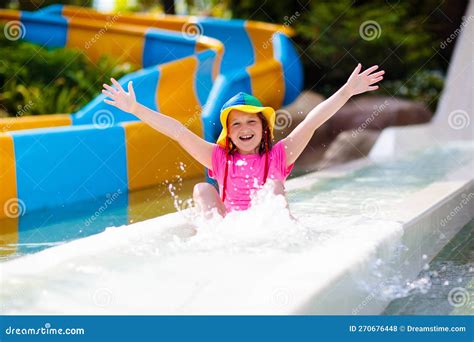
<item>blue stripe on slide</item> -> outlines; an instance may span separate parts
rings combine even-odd
[[[283,105],[287,105],[294,101],[300,93],[303,87],[303,69],[301,61],[291,41],[287,36],[277,32],[273,37],[274,53],[274,58],[282,63],[285,83],[285,93]]]
[[[198,98],[202,107],[204,106],[211,91],[213,86],[212,74],[214,65],[216,58],[217,53],[212,50],[207,50],[202,52],[197,55],[198,61],[198,68],[196,73],[195,82],[195,87]]]
[[[169,62],[195,54],[195,47],[196,43],[195,39],[186,39],[183,34],[175,32],[155,29],[151,28],[145,34],[145,41],[143,51],[143,61],[142,65],[146,67]]]
[[[225,74],[232,72],[239,71],[254,63],[255,59],[252,43],[245,28],[245,20],[224,20],[209,18],[198,18],[197,22],[202,28],[202,34],[219,40],[223,43],[225,48],[220,73]]]
[[[64,7],[64,5],[60,4],[55,4],[44,7],[32,13],[36,14],[34,15],[51,14],[58,15],[62,15],[62,11]]]
[[[20,20],[24,27],[24,40],[47,47],[65,47],[67,41],[68,23],[66,19],[61,16],[51,15],[40,15],[23,11],[21,13]]]
[[[16,166],[18,197],[24,201],[27,211],[57,207],[91,199],[114,192],[119,189],[123,192],[127,192],[127,171],[124,127],[116,126],[104,129],[99,129],[93,126],[68,126],[62,127],[12,132],[15,146]]]

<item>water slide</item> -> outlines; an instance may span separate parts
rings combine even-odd
[[[189,209],[126,226],[110,227],[104,232],[0,264],[1,276],[0,299],[9,314],[329,314],[379,314],[391,300],[425,285],[424,279],[416,279],[417,274],[460,229],[474,217],[474,183],[472,172],[474,161],[472,102],[466,100],[472,92],[473,64],[472,59],[473,23],[469,22],[458,39],[440,105],[431,123],[417,127],[390,128],[385,130],[368,158],[293,179],[286,183],[290,208],[297,221],[290,220],[282,198],[263,191],[254,200],[254,206],[246,212],[229,214],[225,219],[202,223]],[[452,116],[460,111],[467,114],[462,122]],[[458,286],[469,288],[471,279],[465,278]],[[465,17],[474,15],[472,1]],[[452,314],[462,313],[459,308],[452,306]],[[198,235],[190,226],[198,225]]]
[[[0,10],[0,19],[12,35],[20,35],[23,39],[49,48],[62,47],[82,50],[93,63],[103,55],[108,55],[121,62],[131,62],[142,68],[118,80],[123,85],[133,79],[138,101],[153,109],[158,110],[179,120],[195,133],[210,141],[215,141],[220,130],[219,109],[226,100],[240,90],[254,94],[266,104],[278,108],[293,101],[302,89],[302,66],[289,37],[291,30],[283,26],[242,20],[225,20],[202,17],[161,16],[106,14],[78,7],[53,5],[35,12]],[[159,184],[180,174],[184,178],[205,177],[204,168],[199,165],[177,144],[132,116],[104,103],[104,96],[97,88],[98,96],[76,113],[20,117],[0,120],[0,182],[0,208],[14,208],[18,212],[30,212],[73,205],[120,191],[125,193]],[[4,217],[12,210],[1,210],[0,217]]]

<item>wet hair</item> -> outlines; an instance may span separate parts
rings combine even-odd
[[[258,152],[260,156],[264,155],[266,151],[265,145],[265,141],[267,142],[268,146],[268,150],[271,150],[272,146],[272,141],[271,137],[270,128],[266,119],[264,115],[260,112],[259,112],[255,114],[260,118],[262,125],[262,138],[260,144],[258,148]],[[230,147],[229,154],[233,154],[237,149],[236,145],[235,145],[229,137]]]

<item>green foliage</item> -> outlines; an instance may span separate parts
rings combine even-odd
[[[21,10],[34,11],[47,6],[54,4],[59,4],[72,5],[86,7],[91,7],[93,0],[1,0],[0,3],[1,7],[16,9]]]
[[[16,116],[20,110],[22,115],[35,114],[70,113],[76,111],[86,104],[99,94],[103,83],[111,77],[119,78],[137,68],[127,63],[117,65],[113,60],[104,56],[94,64],[88,58],[84,53],[78,50],[62,49],[64,48],[49,50],[30,43],[18,41],[8,41],[3,34],[0,38],[0,54],[2,58],[0,62],[0,82],[2,86],[0,94],[0,105],[11,116]]]
[[[382,91],[386,91],[387,95],[403,97],[423,102],[434,112],[436,109],[440,94],[443,88],[444,82],[443,76],[440,71],[423,70],[416,73],[412,77],[405,81],[397,80],[384,82]]]
[[[409,4],[405,2],[399,2],[396,6],[392,6],[384,1],[374,1],[357,6],[353,6],[351,0],[340,0],[333,2],[314,2],[310,10],[297,24],[296,28],[302,39],[300,47],[304,52],[304,62],[307,71],[312,70],[310,82],[314,84],[321,80],[326,86],[322,87],[322,91],[326,96],[344,83],[356,64],[360,62],[365,66],[377,64],[386,71],[385,80],[402,80],[407,79],[423,68],[437,67],[436,61],[431,59],[434,52],[432,48],[432,36],[420,25],[422,18],[407,15]]]
[[[264,1],[244,0],[227,0],[232,11],[232,16],[235,18],[276,23],[283,24],[285,20],[284,18],[292,16],[296,11],[301,12],[305,10],[302,4],[308,3],[308,1],[283,0],[268,0]]]

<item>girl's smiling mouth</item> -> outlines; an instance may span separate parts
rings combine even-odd
[[[247,135],[243,135],[239,136],[239,139],[242,141],[250,141],[254,136],[254,134],[245,134]]]

